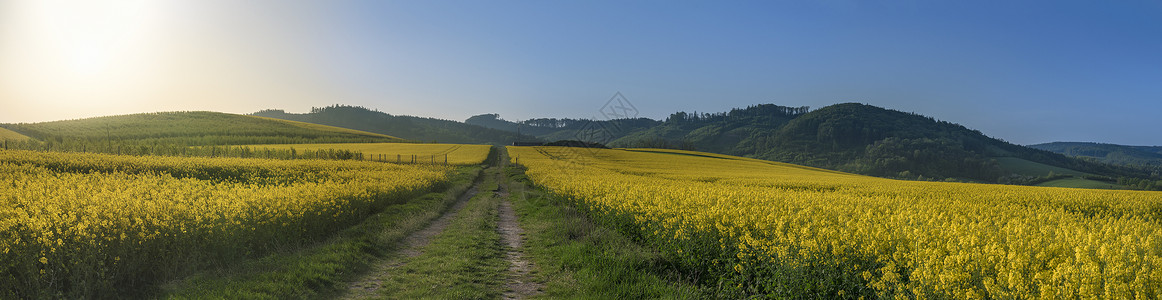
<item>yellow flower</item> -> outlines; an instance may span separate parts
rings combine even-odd
[[[596,213],[626,220],[648,242],[686,257],[709,255],[708,260],[727,259],[742,262],[732,265],[734,272],[775,267],[801,268],[818,266],[838,271],[844,277],[864,282],[879,298],[899,298],[906,291],[917,298],[1060,298],[1065,295],[1106,295],[1108,299],[1155,293],[1162,285],[1162,250],[1157,247],[1162,227],[1157,221],[1156,207],[1162,207],[1162,192],[1067,189],[1017,186],[889,180],[719,154],[659,149],[576,149],[560,147],[509,147],[510,157],[519,157],[528,178],[542,187]]]

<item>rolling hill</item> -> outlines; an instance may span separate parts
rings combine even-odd
[[[28,137],[19,133],[7,129],[0,126],[0,140],[7,140],[20,141],[27,140]]]
[[[685,149],[734,155],[799,164],[873,176],[910,179],[948,179],[999,183],[1022,183],[1046,176],[1055,169],[1057,175],[1072,174],[1100,175],[1113,178],[1122,177],[1150,178],[1151,174],[1140,170],[1068,157],[1060,154],[1013,144],[987,136],[979,131],[925,116],[856,103],[842,103],[811,111],[804,107],[787,107],[770,104],[763,104],[721,113],[675,113],[663,121],[644,119],[597,121],[566,119],[535,119],[517,123],[501,120],[495,114],[475,116],[467,122],[504,130],[517,130],[548,140],[591,137],[578,131],[596,128],[603,134],[598,141],[613,147],[643,147]],[[1044,166],[1030,170],[1029,165]]]
[[[494,144],[499,145],[508,144],[521,139],[537,140],[530,136],[522,137],[513,132],[489,128],[447,120],[409,116],[393,115],[361,107],[336,105],[322,108],[313,108],[310,113],[296,114],[274,109],[261,111],[251,114],[257,116],[327,125],[390,135],[413,141],[470,144]]]
[[[30,137],[39,142],[62,147],[69,147],[84,144],[95,144],[116,143],[126,145],[179,145],[183,146],[293,143],[401,142],[405,140],[392,136],[308,123],[214,112],[159,112],[36,123],[0,124],[2,128]]]
[[[574,140],[585,139],[591,142],[607,143],[611,139],[617,138],[627,134],[654,127],[662,122],[646,118],[604,120],[541,118],[526,120],[519,123],[500,119],[498,114],[483,114],[468,118],[464,123],[495,129],[530,135],[546,141]]]
[[[1030,145],[1028,147],[1044,150],[1069,156],[1087,158],[1106,163],[1139,167],[1162,169],[1162,146],[1131,146],[1099,143],[1077,142],[1054,142],[1049,143]]]

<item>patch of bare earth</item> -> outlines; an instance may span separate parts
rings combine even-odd
[[[532,268],[532,263],[524,257],[522,250],[522,238],[523,232],[519,225],[516,215],[508,198],[508,192],[502,183],[497,192],[498,196],[502,199],[499,209],[498,231],[500,232],[502,241],[506,247],[506,260],[510,263],[508,279],[506,283],[503,299],[521,299],[538,294],[543,285],[531,280],[530,272]]]

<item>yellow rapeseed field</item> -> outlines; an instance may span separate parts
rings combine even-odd
[[[694,152],[650,149],[605,150],[550,147],[508,147],[513,160],[527,167],[527,175],[535,184],[575,202],[597,219],[612,220],[659,250],[731,298],[752,295],[837,298],[966,299],[1156,299],[1162,292],[1162,192],[1093,190],[957,183],[899,181],[854,175],[766,161]]]
[[[145,283],[201,266],[225,263],[325,236],[356,223],[373,212],[418,195],[445,181],[449,168],[439,166],[386,164],[377,162],[133,156],[0,150],[0,298],[72,297],[77,295],[100,296],[121,288],[136,288]],[[50,292],[68,291],[64,296]]]
[[[411,163],[414,154],[416,163],[431,163],[444,164],[446,154],[447,164],[462,165],[473,165],[481,163],[487,158],[491,145],[455,144],[427,144],[405,143],[340,143],[338,144],[296,144],[260,145],[246,146],[256,149],[264,148],[282,150],[290,149],[315,151],[328,149],[361,152],[366,160],[393,162]]]

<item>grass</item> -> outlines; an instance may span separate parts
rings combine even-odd
[[[389,206],[382,212],[370,217],[362,223],[347,229],[328,240],[304,249],[292,249],[235,266],[225,266],[164,285],[159,292],[160,297],[178,299],[251,299],[320,298],[339,292],[343,282],[368,269],[370,263],[381,257],[390,255],[401,240],[409,234],[422,228],[440,215],[468,188],[479,173],[479,167],[465,167],[452,177],[451,182],[444,193],[430,193],[404,204]]]
[[[493,192],[506,180],[512,203],[525,234],[524,256],[533,262],[532,280],[544,284],[543,292],[533,298],[558,299],[595,299],[688,298],[707,297],[705,289],[691,284],[656,251],[642,245],[612,229],[591,220],[565,200],[548,194],[530,184],[519,165],[502,169],[486,169],[480,190],[437,236],[414,257],[400,257],[397,247],[406,236],[424,227],[449,207],[479,172],[479,167],[463,168],[447,193],[433,193],[401,205],[393,206],[327,241],[306,249],[286,251],[239,265],[206,272],[162,286],[160,297],[176,299],[253,299],[328,298],[342,295],[344,284],[371,269],[371,263],[398,260],[397,264],[387,270],[375,297],[391,299],[498,299],[504,291],[508,265],[497,227],[500,198]]]
[[[17,140],[17,141],[29,139],[29,137],[8,129],[0,127],[0,141],[5,140]]]
[[[501,200],[493,192],[500,181],[504,181],[524,232],[524,256],[533,262],[532,280],[545,284],[542,293],[533,298],[558,299],[630,299],[653,298],[696,298],[702,290],[677,279],[681,278],[657,252],[638,244],[614,230],[598,225],[564,201],[530,186],[520,167],[509,167],[502,170],[492,169],[486,170],[485,180],[480,191],[439,235],[418,256],[403,260],[399,267],[389,271],[377,296],[393,299],[470,299],[497,298],[502,294],[507,265],[497,229],[497,208]]]
[[[393,136],[346,128],[298,121],[288,120],[274,118],[246,115],[242,116],[267,120],[284,123],[305,129],[343,134],[370,136],[392,139],[401,142],[406,140]]]
[[[525,251],[536,267],[535,279],[545,285],[543,292],[538,298],[553,299],[623,299],[664,298],[695,298],[706,297],[702,288],[690,284],[657,252],[636,243],[631,239],[614,230],[596,223],[577,210],[567,201],[548,194],[532,186],[523,173],[523,167],[513,166],[505,169],[505,174],[509,179],[510,197],[525,234]]]
[[[1064,178],[1062,179],[1053,180],[1038,184],[1036,186],[1055,187],[1079,188],[1098,189],[1126,189],[1126,186],[1099,181],[1080,178]]]
[[[376,142],[399,142],[404,140],[391,136],[336,127],[268,118],[212,112],[159,112],[35,123],[3,124],[6,128],[46,142],[77,144],[144,142],[149,144],[216,145],[295,143]]]
[[[1000,157],[996,158],[1002,169],[1008,172],[1026,176],[1045,176],[1052,172],[1061,175],[1083,176],[1090,174],[1072,170],[1048,165],[1013,157]]]
[[[1012,157],[1001,157],[997,159],[1002,168],[1009,172],[1025,176],[1046,176],[1051,172],[1057,175],[1073,176],[1071,177],[1050,180],[1035,184],[1035,186],[1097,189],[1127,189],[1126,186],[1105,182],[1081,178],[1090,174],[1063,168],[1052,166]]]
[[[794,164],[746,157],[704,152],[686,150],[670,149],[648,148],[617,148],[614,150],[620,150],[637,152],[680,155],[731,160],[755,162],[763,163],[771,165],[796,168],[801,169],[835,174],[854,175],[854,174],[838,171],[801,165]]]
[[[485,299],[498,298],[501,294],[508,264],[504,259],[504,250],[497,230],[499,198],[494,192],[497,188],[497,176],[487,174],[480,190],[452,220],[442,233],[438,234],[429,245],[423,248],[421,255],[403,260],[402,265],[386,272],[390,275],[383,281],[378,296],[390,299]],[[486,173],[496,173],[495,169],[489,169]]]

